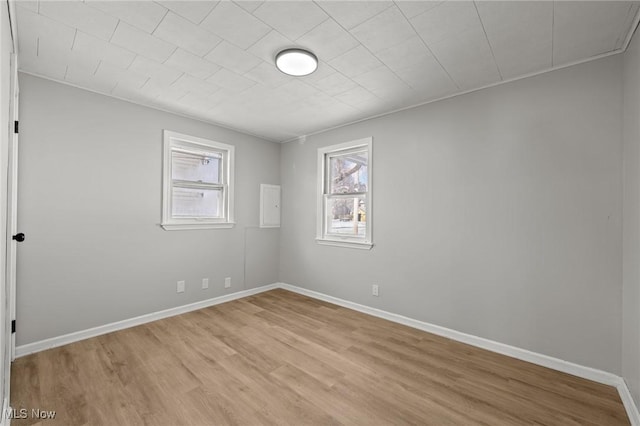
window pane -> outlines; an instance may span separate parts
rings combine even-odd
[[[221,154],[213,153],[203,155],[173,151],[172,154],[172,179],[196,182],[213,183],[220,183],[220,166],[222,159]]]
[[[326,230],[327,234],[337,234],[364,237],[366,236],[366,204],[364,196],[355,198],[327,198],[326,205]]]
[[[329,163],[329,193],[333,194],[361,192],[366,192],[368,188],[368,153],[364,151],[335,156],[331,156]]]
[[[217,218],[221,217],[222,193],[222,189],[198,189],[173,187],[172,210],[172,216],[177,217]]]

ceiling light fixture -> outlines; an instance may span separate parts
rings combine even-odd
[[[305,76],[314,72],[318,66],[318,59],[314,54],[306,50],[298,48],[293,48],[280,51],[276,56],[275,60],[277,68],[282,72],[288,75],[295,76]]]

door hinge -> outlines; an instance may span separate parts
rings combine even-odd
[[[17,121],[14,121],[14,133],[18,134],[19,132],[19,121],[15,120]]]
[[[11,323],[11,333],[15,333],[16,331],[16,320],[12,320]]]

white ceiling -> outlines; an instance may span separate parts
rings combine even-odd
[[[608,53],[622,49],[638,14],[639,2],[623,1],[210,1],[17,1],[17,12],[20,70],[91,90],[230,127],[279,142],[343,124]],[[320,58],[319,68],[312,76],[294,78],[284,75],[273,66],[276,52],[295,45],[310,49]]]

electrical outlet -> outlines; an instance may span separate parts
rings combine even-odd
[[[375,296],[379,296],[379,286],[374,284],[372,287],[372,295]]]
[[[231,277],[226,277],[225,279],[224,288],[230,288],[231,286]]]
[[[185,281],[178,281],[177,284],[177,293],[181,293],[185,292]]]
[[[207,278],[203,278],[202,281],[202,289],[208,289],[209,287],[209,279]]]

